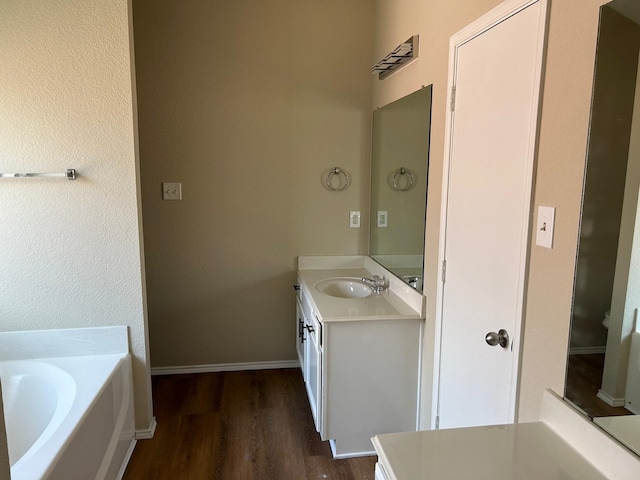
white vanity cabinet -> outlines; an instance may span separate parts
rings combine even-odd
[[[321,400],[322,384],[322,352],[320,342],[322,332],[320,324],[314,316],[310,316],[307,320],[306,328],[307,332],[307,340],[305,346],[305,364],[307,372],[305,384],[315,425],[317,431],[321,431],[322,420],[323,404]]]
[[[335,458],[375,454],[370,438],[383,432],[413,431],[417,430],[417,410],[418,402],[420,341],[422,321],[418,319],[397,319],[324,322],[323,331],[322,395],[323,411],[321,435],[323,440],[330,440]]]
[[[296,300],[296,349],[298,358],[303,375],[304,381],[306,382],[305,364],[304,360],[305,360],[304,352],[306,339],[305,318],[303,310],[301,304],[299,296]]]
[[[297,351],[303,377],[317,431],[320,431],[321,421],[321,406],[320,398],[322,377],[321,373],[322,363],[322,354],[320,342],[321,336],[321,326],[311,306],[308,296],[304,294],[298,280],[298,293],[296,304]]]
[[[371,273],[358,270],[342,270],[338,272],[316,270],[299,272],[299,315],[305,323],[302,368],[307,392],[316,427],[323,440],[329,440],[335,459],[376,454],[370,439],[375,435],[392,432],[415,431],[417,427],[420,353],[423,323],[421,313],[409,307],[390,291],[363,299],[337,298],[322,294],[315,287],[326,276],[362,277]]]

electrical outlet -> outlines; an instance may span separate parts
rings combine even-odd
[[[352,211],[350,212],[349,221],[349,227],[352,228],[360,228],[361,211]]]
[[[163,196],[163,200],[182,200],[182,196],[181,183],[171,183],[163,182],[162,187]]]
[[[388,227],[388,211],[377,211],[377,227],[384,228]]]

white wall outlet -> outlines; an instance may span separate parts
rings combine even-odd
[[[181,183],[171,183],[163,182],[162,187],[163,196],[163,200],[182,200],[182,196]]]
[[[388,227],[388,212],[386,211],[377,211],[377,227],[384,228]]]
[[[350,211],[349,220],[349,227],[352,228],[360,228],[361,212],[359,211]]]
[[[554,224],[555,220],[555,207],[539,206],[538,211],[536,229],[536,245],[551,249],[553,246]]]

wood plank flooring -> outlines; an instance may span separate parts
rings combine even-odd
[[[153,377],[154,411],[158,424],[153,440],[139,440],[127,469],[123,480],[202,479],[231,480],[277,480],[326,479],[330,480],[373,479],[376,457],[366,457],[338,460],[333,460],[328,442],[322,442],[314,426],[300,371],[296,369],[283,369],[235,372],[226,372]]]

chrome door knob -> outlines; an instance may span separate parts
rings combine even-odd
[[[499,333],[493,332],[486,333],[485,340],[488,345],[493,346],[499,345],[504,348],[508,347],[509,341],[509,336],[506,330],[501,329],[497,332]]]

